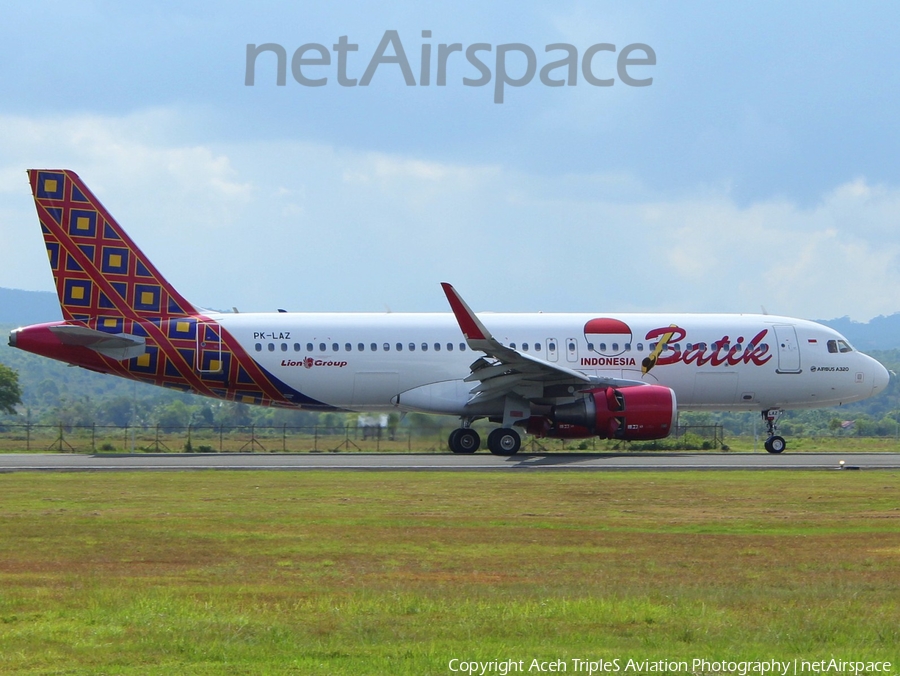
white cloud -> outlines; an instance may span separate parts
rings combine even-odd
[[[453,280],[474,306],[494,310],[583,310],[758,311],[761,304],[774,313],[823,318],[845,315],[863,319],[900,310],[900,187],[870,184],[862,177],[835,187],[811,207],[776,198],[738,206],[724,188],[680,196],[653,196],[635,176],[619,173],[541,176],[494,165],[449,164],[422,158],[356,151],[301,141],[232,143],[213,147],[180,142],[180,112],[172,108],[119,117],[0,117],[0,286],[50,290],[51,282],[23,170],[39,165],[74,168],[176,286],[200,305],[250,309],[343,310],[445,310],[437,282]]]

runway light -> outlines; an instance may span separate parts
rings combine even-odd
[[[839,461],[840,469],[844,469],[845,461],[843,460],[841,460]]]

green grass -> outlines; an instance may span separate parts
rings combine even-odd
[[[189,472],[181,473],[0,474],[0,673],[67,674],[448,674],[448,660],[543,659],[829,659],[886,659],[900,663],[900,474],[892,472],[742,472],[490,474],[466,473]]]

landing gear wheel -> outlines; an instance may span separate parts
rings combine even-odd
[[[767,452],[774,454],[782,453],[785,449],[786,443],[783,437],[775,435],[770,437],[766,440],[764,445]]]
[[[448,444],[452,453],[465,454],[475,453],[478,449],[481,441],[479,435],[474,430],[466,428],[458,428],[449,434]]]
[[[786,443],[783,437],[777,435],[777,422],[784,413],[783,409],[768,409],[761,412],[762,416],[767,428],[768,437],[764,445],[767,452],[774,454],[782,453],[786,447]]]
[[[448,438],[448,446],[452,453],[459,453],[458,448],[457,441],[459,434],[463,429],[459,428],[453,430],[450,434]]]
[[[521,446],[521,439],[519,435],[515,430],[508,428],[499,428],[492,431],[488,438],[488,446],[492,454],[503,456],[511,456],[517,453]]]

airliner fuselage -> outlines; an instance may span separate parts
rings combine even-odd
[[[656,314],[480,314],[498,341],[540,359],[575,369],[587,375],[662,384],[674,390],[680,410],[760,410],[766,408],[813,408],[837,405],[867,398],[885,387],[888,376],[879,362],[853,349],[838,332],[814,322],[767,315]],[[330,314],[210,314],[263,368],[296,390],[335,408],[353,410],[410,410],[465,415],[471,385],[465,382],[471,363],[481,355],[470,350],[453,314]],[[584,328],[597,319],[614,319],[630,329],[629,333],[586,333]],[[668,332],[672,334],[651,369],[642,371],[642,364]]]

